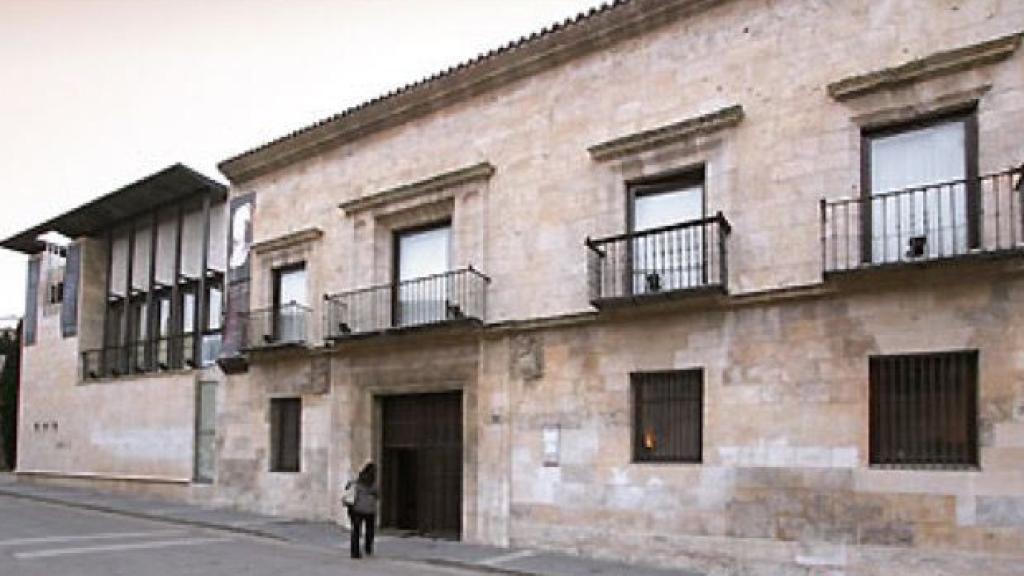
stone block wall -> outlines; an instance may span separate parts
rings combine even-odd
[[[1024,396],[1019,361],[1021,313],[1015,305],[1024,294],[1024,283],[1017,276],[987,277],[974,284],[952,284],[948,275],[926,275],[886,292],[847,290],[791,301],[670,313],[535,333],[545,360],[541,378],[512,377],[497,369],[482,377],[482,396],[491,387],[511,386],[511,479],[510,542],[517,546],[556,547],[572,552],[661,563],[725,574],[765,566],[794,573],[906,574],[959,574],[968,565],[971,573],[1010,574],[1019,569],[1024,531],[1020,510],[1024,461],[1016,433],[1024,429],[1018,408]],[[979,379],[981,466],[976,470],[877,469],[868,465],[868,355],[979,349]],[[702,367],[705,377],[703,460],[701,464],[632,463],[629,372]],[[562,464],[554,468],[542,465],[542,428],[553,424],[562,427]],[[493,344],[514,350],[518,345],[510,339]],[[872,565],[879,555],[887,557],[885,568]],[[948,287],[940,292],[929,288],[936,281]]]

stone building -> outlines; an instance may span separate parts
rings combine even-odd
[[[23,318],[17,473],[23,478],[89,484],[181,497],[199,497],[212,478],[213,438],[203,432],[211,426],[215,383],[223,378],[215,363],[220,347],[221,307],[225,268],[226,187],[182,165],[174,165],[6,240],[0,246],[29,254],[26,310]]]
[[[60,375],[26,351],[42,382],[62,379],[65,389],[28,387],[19,470],[76,474],[95,461],[78,447],[47,442],[29,426],[76,393],[118,414],[109,443],[121,460],[108,481],[268,513],[319,519],[339,517],[341,484],[368,459],[382,464],[382,526],[495,544],[546,548],[724,573],[1015,574],[1024,558],[1024,317],[1022,166],[1024,162],[1024,4],[997,1],[632,0],[602,8],[227,160],[219,166],[229,180],[224,280],[227,301],[220,369],[114,378],[84,370],[74,387],[76,343],[38,329],[70,358]],[[178,404],[143,408],[136,397],[169,379]],[[200,442],[212,442],[212,465],[202,475],[192,456]],[[214,422],[195,416],[207,395],[216,403]],[[105,437],[109,426],[90,418],[93,436]]]

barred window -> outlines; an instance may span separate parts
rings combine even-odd
[[[915,467],[953,467],[976,466],[978,462],[977,398],[978,351],[940,353],[870,357],[869,457],[871,465],[891,465]]]
[[[633,373],[631,379],[634,405],[633,446],[633,458],[635,462],[687,462],[696,463],[702,461],[703,391],[703,372],[700,368],[680,371]]]
[[[300,468],[301,408],[301,398],[272,398],[271,403],[271,472],[298,472]]]

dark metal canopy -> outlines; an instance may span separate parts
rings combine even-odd
[[[208,192],[213,195],[213,200],[221,200],[227,196],[227,187],[182,164],[178,163],[103,196],[41,224],[1,241],[0,247],[29,254],[34,254],[43,251],[46,246],[36,238],[47,232],[54,231],[72,239],[93,234],[111,228],[164,205],[179,203]]]

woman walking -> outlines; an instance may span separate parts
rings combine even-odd
[[[346,493],[354,493],[350,500],[345,502],[351,523],[351,558],[361,558],[360,549],[360,539],[361,533],[365,528],[365,552],[368,556],[373,554],[373,545],[378,496],[376,485],[376,468],[372,462],[365,465],[355,480],[350,480],[345,488]]]

